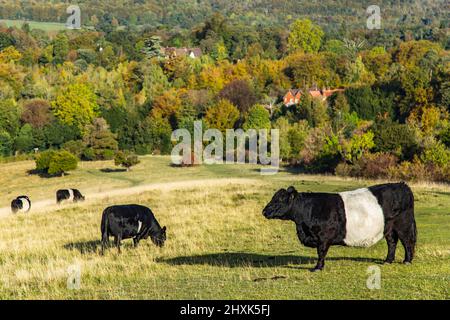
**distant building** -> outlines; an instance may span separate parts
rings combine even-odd
[[[303,91],[300,89],[290,89],[284,96],[283,101],[285,106],[289,106],[298,104],[300,101]],[[316,88],[308,90],[308,94],[309,93],[311,97],[320,99],[324,101],[334,93],[337,92],[341,92],[345,90],[343,89],[326,89],[320,90]]]
[[[198,58],[202,56],[202,50],[199,48],[183,48],[169,47],[165,47],[167,48],[163,48],[164,55],[167,57],[187,56],[191,58]]]

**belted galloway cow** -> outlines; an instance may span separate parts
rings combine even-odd
[[[75,202],[83,201],[86,199],[85,198],[78,189],[61,189],[56,192],[56,200],[59,205],[64,200]]]
[[[31,201],[28,196],[23,195],[25,196],[20,196],[13,200],[12,199],[11,205],[11,209],[12,213],[23,212],[29,212],[31,209]]]
[[[287,189],[282,189],[276,192],[272,199],[263,210],[263,215],[268,219],[290,220],[295,223],[298,237],[301,243],[308,247],[317,248],[318,258],[317,264],[311,271],[323,270],[325,257],[330,246],[335,245],[366,247],[372,246],[385,236],[389,250],[384,263],[392,263],[395,258],[395,251],[399,239],[405,249],[404,263],[409,264],[413,259],[417,236],[416,222],[414,216],[414,196],[408,185],[404,183],[388,183],[341,193],[305,193],[299,192],[292,186]]]

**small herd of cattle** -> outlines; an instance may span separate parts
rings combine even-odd
[[[368,247],[373,245],[384,237],[387,241],[388,251],[385,263],[392,263],[395,258],[396,247],[399,239],[405,250],[404,264],[412,263],[417,237],[417,232],[414,214],[414,196],[409,186],[402,182],[382,184],[341,193],[323,193],[299,192],[293,187],[278,190],[262,212],[265,218],[287,220],[293,221],[296,225],[297,236],[303,245],[317,249],[318,258],[317,265],[310,271],[318,271],[323,269],[326,255],[330,246],[337,245],[361,247]],[[134,246],[138,246],[140,240],[150,238],[155,245],[162,247],[166,239],[166,227],[161,227],[150,209],[140,205],[115,205],[106,208],[102,213],[101,226],[101,253],[103,254],[110,237],[114,237],[114,241],[120,254],[121,240],[133,238]],[[58,204],[64,201],[84,201],[85,197],[76,189],[63,189],[56,192],[56,199]],[[11,209],[13,213],[31,211],[31,202],[28,196],[19,196],[11,202]]]
[[[75,189],[62,189],[57,191],[56,196],[56,202],[59,204],[66,200],[75,202],[84,201],[85,197],[81,194],[79,190]],[[31,199],[27,196],[20,196],[11,201],[11,209],[13,213],[24,212],[29,212],[31,209]]]

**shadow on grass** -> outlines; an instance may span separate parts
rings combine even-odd
[[[67,250],[76,250],[83,254],[89,254],[100,253],[101,245],[101,240],[91,240],[89,241],[72,242],[62,246]],[[131,242],[124,240],[121,246],[122,249],[129,249],[134,248]],[[106,250],[111,249],[118,250],[112,239],[111,238],[105,248]]]
[[[115,173],[126,172],[127,170],[123,168],[104,168],[100,169],[101,172],[106,173]]]
[[[234,253],[218,253],[190,256],[185,256],[167,259],[159,259],[156,261],[172,265],[207,265],[216,266],[239,267],[251,266],[252,267],[274,267],[279,266],[315,264],[318,258],[314,257],[291,255],[281,255],[277,256],[238,252]],[[383,260],[374,258],[354,257],[330,257],[325,259],[328,261],[352,261],[374,263],[382,264]],[[308,269],[305,267],[292,266],[292,268],[301,269]]]
[[[41,178],[51,178],[60,177],[63,175],[59,174],[49,174],[43,171],[35,169],[30,169],[32,170],[28,170],[27,173],[29,175],[36,175],[40,177]],[[68,173],[64,173],[64,177],[65,176],[71,175]]]
[[[97,253],[100,248],[101,244],[101,240],[92,240],[90,241],[86,241],[67,243],[69,244],[64,245],[64,248],[68,250],[77,250],[82,254]],[[111,248],[112,244],[110,241],[110,246]]]

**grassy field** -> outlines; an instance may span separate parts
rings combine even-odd
[[[6,20],[0,19],[0,23],[4,23],[9,27],[16,27],[20,28],[26,21],[29,24],[31,29],[40,29],[46,31],[57,31],[65,29],[66,27],[64,23],[44,22],[34,21],[12,20]]]
[[[293,223],[265,220],[260,211],[278,188],[293,185],[300,191],[314,191],[337,192],[373,184],[373,181],[345,180],[334,177],[300,175],[294,172],[283,171],[273,176],[261,176],[256,166],[244,165],[201,166],[192,168],[172,168],[167,157],[143,157],[141,163],[131,172],[115,171],[112,162],[82,163],[78,170],[65,177],[48,179],[27,175],[26,171],[33,168],[32,161],[0,165],[0,182],[1,206],[8,206],[11,198],[21,194],[29,194],[35,200],[53,199],[55,190],[61,187],[80,187],[88,199],[85,203],[32,211],[28,214],[8,215],[0,219],[0,299],[193,299],[450,299],[450,187],[434,185],[413,185],[416,201],[416,217],[419,235],[416,260],[409,266],[402,265],[403,248],[398,247],[396,263],[389,265],[380,265],[386,254],[385,240],[368,249],[337,247],[330,248],[324,272],[311,273],[307,270],[315,264],[316,250],[300,246]],[[118,256],[116,248],[110,248],[104,256],[99,255],[100,224],[101,212],[105,206],[120,203],[138,203],[150,206],[161,224],[167,226],[168,239],[164,248],[157,248],[149,241],[143,241],[138,249],[133,248],[130,240],[125,240],[122,254]],[[376,265],[381,269],[381,290],[368,290],[366,284],[368,267]],[[79,290],[68,289],[68,268],[80,268],[81,281]],[[153,188],[138,188],[155,184]],[[101,195],[90,199],[93,194]],[[122,195],[116,190],[124,190]]]

